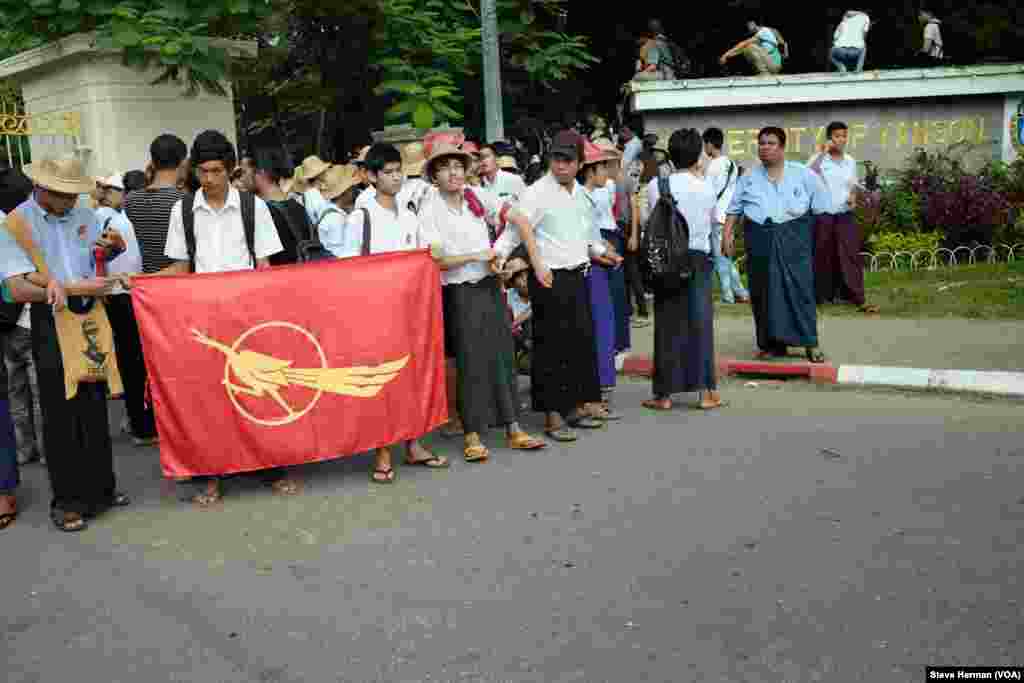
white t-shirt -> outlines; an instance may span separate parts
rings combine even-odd
[[[494,193],[498,199],[515,203],[525,194],[527,188],[525,183],[519,175],[499,169],[496,174],[495,179],[493,183],[488,182],[486,178],[481,177],[481,186]]]
[[[484,208],[484,216],[476,217],[463,200],[461,211],[454,211],[438,192],[432,193],[422,206],[419,216],[421,237],[428,244],[439,243],[447,256],[461,256],[481,252],[491,248],[490,234],[487,222],[497,225],[500,212],[505,203],[486,189],[477,187],[471,189]],[[444,285],[479,282],[492,274],[488,263],[472,262],[456,268],[442,271],[442,281]]]
[[[807,165],[810,169],[816,172],[820,169],[819,175],[822,179],[830,197],[827,213],[838,215],[852,210],[849,204],[850,193],[858,182],[857,161],[851,156],[845,153],[841,160],[837,161],[829,154],[816,154],[808,160]]]
[[[689,228],[689,249],[710,254],[711,221],[716,202],[711,184],[706,179],[697,177],[687,172],[673,173],[669,178],[669,189],[676,202],[677,208],[686,220]],[[658,180],[653,178],[648,187],[648,197],[649,211],[652,212],[659,199]]]
[[[357,209],[368,208],[376,196],[376,190],[375,186],[371,185],[360,192],[354,203],[354,208]]]
[[[834,47],[861,49],[866,47],[865,37],[870,27],[870,20],[867,14],[858,12],[844,18],[837,28],[834,34]]]
[[[207,204],[203,190],[196,193],[193,207],[196,244],[195,273],[226,272],[255,268],[247,247],[241,214],[240,195],[237,189],[231,187],[225,204],[220,210],[215,210]],[[262,199],[255,197],[255,219],[254,252],[257,259],[265,258],[284,250],[268,207]],[[171,213],[165,253],[166,257],[179,261],[189,261],[182,217],[182,202],[178,201],[174,206]]]
[[[100,207],[95,210],[98,222],[103,226],[110,218],[110,227],[118,231],[124,239],[126,244],[126,250],[107,263],[107,271],[108,275],[127,273],[139,273],[143,271],[141,251],[135,233],[133,224],[124,213],[109,207]],[[112,294],[121,294],[126,293],[119,281],[112,289]]]
[[[709,161],[705,171],[706,179],[711,185],[713,193],[716,198],[721,194],[721,198],[717,199],[715,209],[712,218],[712,222],[718,224],[724,224],[727,218],[726,211],[734,193],[739,172],[739,167],[727,157],[723,155]]]

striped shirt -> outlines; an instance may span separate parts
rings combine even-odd
[[[141,252],[144,273],[154,273],[171,265],[175,262],[165,255],[165,251],[172,207],[184,197],[185,193],[173,187],[164,187],[151,190],[139,190],[128,193],[124,201],[124,212],[133,225]]]

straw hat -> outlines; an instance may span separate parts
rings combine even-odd
[[[432,146],[430,154],[425,163],[425,171],[428,178],[433,179],[434,175],[434,166],[436,162],[443,158],[452,157],[456,157],[460,159],[468,170],[473,158],[467,152],[460,148],[447,142],[441,142]]]
[[[78,159],[70,158],[65,158],[57,160],[45,160],[23,166],[23,171],[35,184],[45,189],[64,194],[86,194],[95,190],[96,179],[85,174],[81,163]]]
[[[512,170],[517,171],[519,170],[518,165],[514,157],[510,156],[499,156],[496,160],[497,167],[504,170]]]
[[[315,155],[304,158],[301,167],[303,171],[303,176],[306,180],[311,182],[328,170],[332,165],[325,162]]]
[[[426,163],[426,154],[423,143],[419,142],[415,142],[407,145],[401,150],[403,161],[403,174],[407,177],[418,177],[423,175],[424,167]]]
[[[461,146],[462,150],[474,157],[479,157],[480,153],[480,149],[474,142],[470,141],[464,141]]]
[[[323,187],[322,194],[328,200],[333,200],[340,196],[355,185],[359,184],[359,180],[357,176],[357,168],[353,165],[346,165],[342,166],[334,165],[323,175]]]
[[[620,157],[617,151],[610,148],[606,148],[599,146],[588,140],[584,139],[584,157],[583,166],[614,160],[618,160]]]

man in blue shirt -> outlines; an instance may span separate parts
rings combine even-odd
[[[785,357],[787,346],[804,346],[810,362],[824,363],[824,356],[818,347],[813,266],[813,215],[822,213],[828,208],[829,196],[819,177],[802,164],[785,161],[786,134],[781,128],[769,127],[761,130],[758,136],[758,151],[761,164],[740,178],[727,212],[728,217],[723,232],[722,249],[731,256],[734,248],[733,231],[740,219],[745,218],[745,243],[750,292],[759,348],[765,353]]]
[[[70,159],[55,161],[43,161],[24,168],[36,187],[32,196],[9,215],[0,234],[0,274],[15,301],[31,303],[33,350],[36,362],[47,452],[47,466],[52,489],[51,518],[58,529],[69,532],[85,530],[86,521],[111,507],[128,505],[128,497],[116,491],[107,407],[107,387],[105,382],[81,382],[73,399],[66,399],[65,372],[54,314],[65,306],[88,308],[98,298],[110,293],[113,281],[95,276],[93,249],[121,239],[114,229],[101,239],[101,225],[91,209],[76,207],[79,196],[94,189],[94,179],[84,175],[79,161]],[[42,273],[14,235],[31,240],[38,249],[47,274]]]
[[[788,45],[779,32],[774,29],[759,25],[753,21],[749,21],[746,25],[751,37],[740,42],[721,56],[719,63],[724,66],[728,60],[741,54],[747,59],[757,74],[777,74],[781,72],[784,59],[789,57]]]

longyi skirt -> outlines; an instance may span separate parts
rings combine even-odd
[[[714,352],[714,338],[712,292],[712,259],[704,252],[690,251],[691,258],[698,266],[685,285],[677,291],[655,291],[654,306],[654,362],[653,395],[660,398],[668,397],[673,394],[717,389],[717,384]]]

